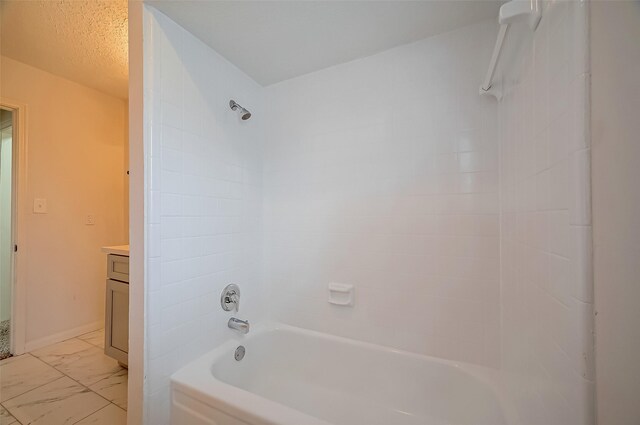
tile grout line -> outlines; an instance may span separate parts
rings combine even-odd
[[[110,400],[109,400],[105,397],[92,390],[88,387],[81,383],[75,379],[65,374],[64,376],[70,379],[79,385],[84,388],[88,391],[92,393],[97,395],[107,401],[109,402],[107,403],[115,404]],[[103,408],[101,408],[97,410],[101,410]]]
[[[17,423],[17,424],[22,425],[23,425],[22,422],[21,422],[4,406],[3,401],[1,404],[0,402],[0,406],[6,410]]]
[[[127,411],[119,406],[112,402],[110,402],[110,403],[82,418],[70,425],[76,424],[93,415],[105,409],[111,405],[112,405],[122,410],[126,413]]]
[[[52,365],[48,363],[42,359],[36,356],[32,356],[37,358],[54,369],[75,382],[79,385],[85,388],[89,391],[97,395],[111,403],[115,405],[112,401],[94,391],[90,388],[68,375],[63,371]],[[116,373],[112,374],[105,378],[101,379],[93,384],[94,385],[104,380],[112,377]],[[43,386],[39,386],[39,387],[33,389],[37,389]],[[55,380],[60,379],[59,377]],[[75,338],[70,338],[73,339]],[[48,384],[43,384],[46,385]],[[102,409],[97,409],[100,410]],[[125,410],[127,409],[122,409]]]
[[[22,395],[26,394],[30,392],[38,389],[42,387],[65,377],[68,378],[88,391],[94,394],[107,401],[108,404],[92,412],[88,415],[82,418],[76,422],[74,424],[99,411],[107,407],[110,403],[126,412],[127,410],[117,405],[103,396],[92,390],[88,387],[51,365],[47,363],[35,356],[32,357],[37,358],[57,371],[63,374],[63,376],[59,377],[48,383],[44,384],[26,392],[21,394]],[[10,413],[11,413],[6,407],[4,408]],[[16,419],[17,420],[21,425],[23,424]],[[108,379],[107,377],[103,379]],[[13,414],[11,415],[15,418]],[[103,380],[97,381],[99,382]]]
[[[103,408],[108,406],[110,404],[115,404],[104,397],[97,393],[93,391],[79,382],[67,375],[63,373],[63,376],[59,377],[48,383],[39,386],[20,395],[25,395],[31,392],[39,389],[46,385],[50,384],[66,377],[82,387],[89,392],[95,394],[108,402],[108,404],[96,410],[90,413],[91,414],[95,413]],[[6,410],[22,425],[14,415],[5,407]],[[16,396],[8,400],[10,400],[20,396]]]
[[[37,389],[56,381],[64,376],[66,376],[63,372],[59,370],[35,356],[34,356],[30,353],[25,353],[17,357],[13,357],[11,358],[17,359],[20,357],[28,355],[29,356],[33,358],[43,362],[47,366],[51,367],[58,372],[63,374],[63,376],[59,376],[55,378],[50,381],[36,387],[28,390],[24,392],[13,396],[5,400],[1,403],[4,408],[4,403],[11,400],[15,398],[23,395],[33,390]]]
[[[28,355],[40,361],[63,375],[46,383],[15,396],[0,403],[20,425],[22,424],[4,405],[5,402],[26,394],[65,377],[68,378],[89,392],[94,394],[107,401],[108,404],[92,412],[88,415],[78,420],[74,424],[99,411],[107,407],[111,404],[127,412],[127,409],[124,409],[105,397],[68,375],[63,371],[30,352],[23,354]],[[94,347],[102,348],[76,337],[75,337],[61,342],[68,341],[74,339],[84,342]],[[116,372],[102,379],[91,385],[94,385],[106,379],[111,378]]]
[[[75,338],[88,343],[96,347],[104,350],[104,347],[93,343],[88,341],[89,340],[83,339],[79,336],[80,337],[75,337]],[[90,332],[90,333],[99,332],[97,331],[92,331],[94,332]],[[82,335],[86,335],[88,334],[84,334]]]

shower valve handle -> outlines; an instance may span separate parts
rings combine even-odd
[[[239,309],[240,295],[240,291],[238,286],[234,284],[229,284],[223,289],[221,297],[221,305],[224,311],[228,311],[235,310],[237,313]]]

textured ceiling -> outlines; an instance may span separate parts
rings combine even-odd
[[[3,55],[112,95],[122,98],[128,97],[128,45],[127,0],[2,0],[0,4],[1,12],[1,39],[0,50]]]
[[[266,85],[386,50],[390,48],[491,18],[497,19],[500,1],[483,0],[355,1],[228,1],[146,0],[146,4],[151,4],[198,37],[261,84]]]
[[[501,1],[483,0],[387,1],[230,1],[146,0],[197,36],[261,84],[266,85],[369,55],[400,45],[496,16]],[[6,56],[121,98],[127,98],[128,77],[127,28],[127,0],[0,0],[1,24],[0,52]]]

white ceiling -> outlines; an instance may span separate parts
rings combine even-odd
[[[1,37],[0,52],[6,56],[98,90],[122,98],[128,97],[128,29],[127,0],[48,0],[12,1],[2,0],[0,4],[1,16]]]
[[[477,22],[489,18],[497,18],[500,1],[481,0],[395,1],[201,1],[181,0],[146,0],[203,41],[262,85],[267,85],[372,54],[400,45]]]
[[[146,0],[201,39],[261,84],[266,85],[366,56],[403,44],[470,24],[484,19],[497,17],[500,1],[482,0],[394,1],[266,1]],[[1,37],[0,52],[6,56],[123,99],[128,96],[127,0],[0,0],[1,22]]]

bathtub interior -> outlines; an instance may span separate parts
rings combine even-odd
[[[349,342],[331,336],[295,330],[287,327],[266,331],[242,342],[247,351],[241,362],[234,359],[235,346],[221,353],[211,367],[211,374],[217,380],[336,425],[366,424],[371,425],[438,425],[442,424],[475,425],[506,425],[502,407],[491,386],[458,367],[424,357],[368,345]]]

